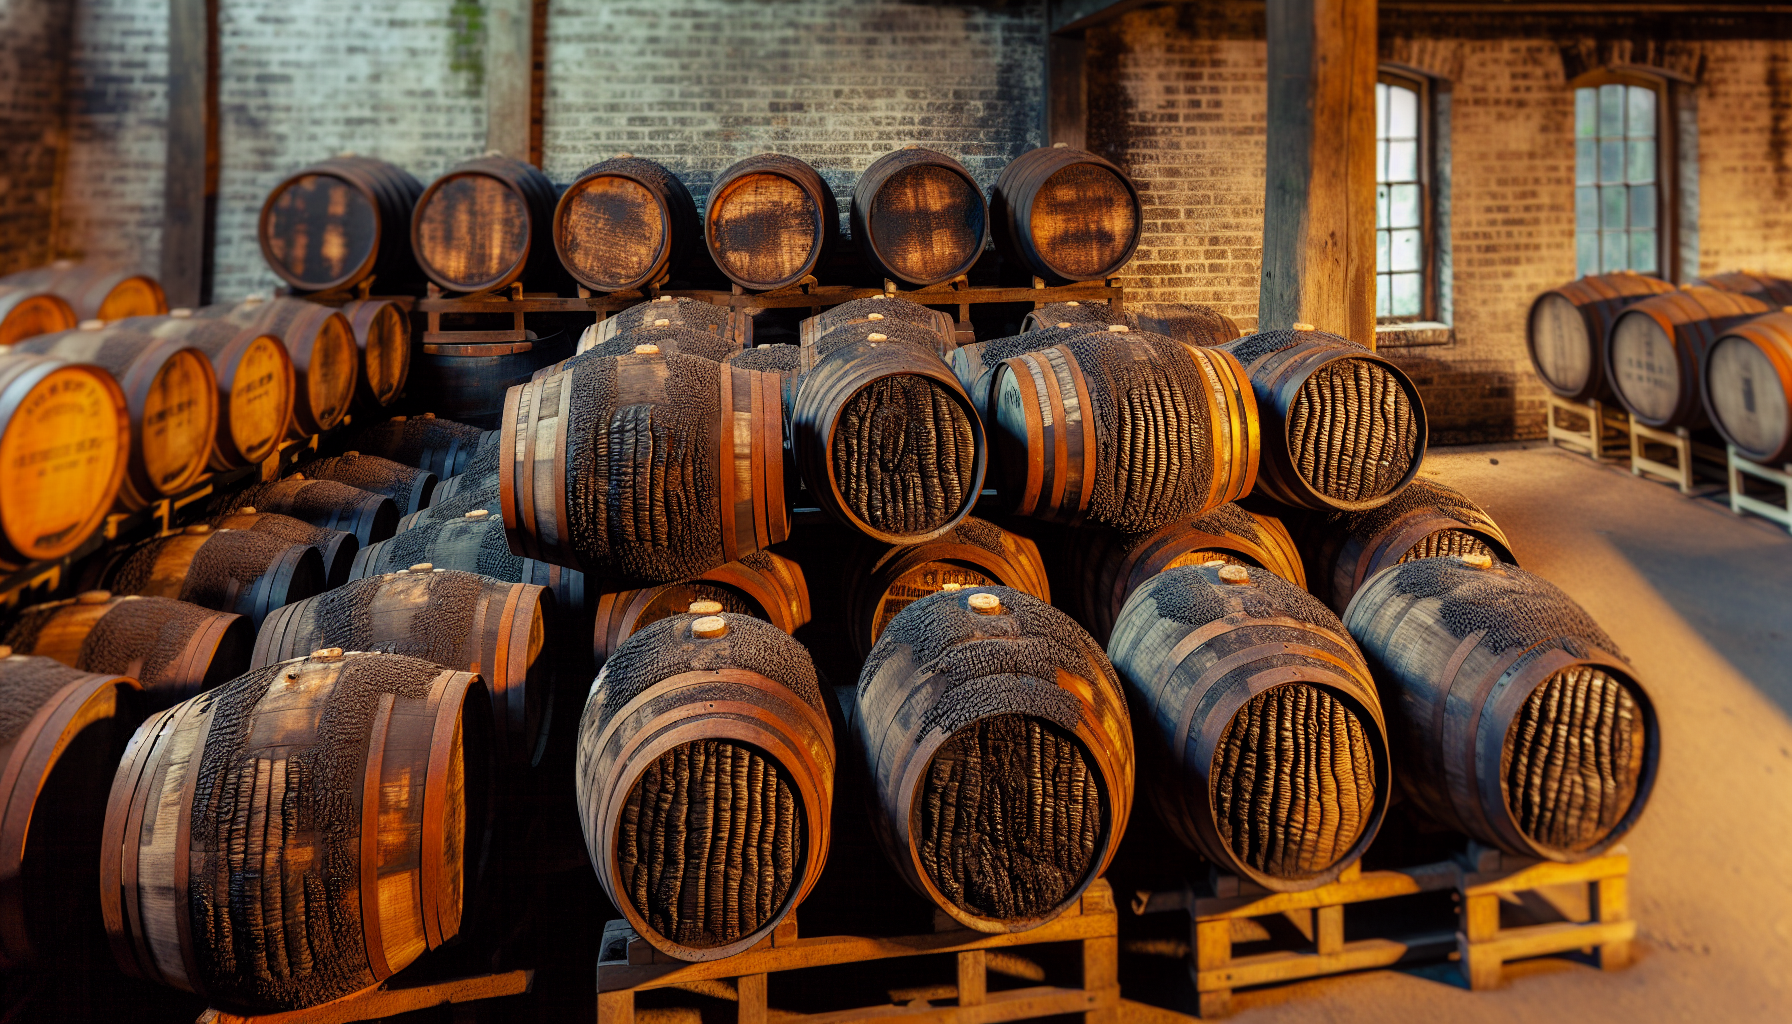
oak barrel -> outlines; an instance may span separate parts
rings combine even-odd
[[[106,795],[112,771],[144,713],[138,683],[126,676],[83,672],[47,658],[26,656],[0,645],[0,829],[0,968],[9,972],[67,964],[82,955],[85,935],[99,920],[95,888]]]
[[[281,338],[293,366],[295,387],[292,415],[287,431],[290,439],[300,439],[333,429],[346,417],[354,399],[361,355],[348,319],[336,309],[297,298],[251,296],[235,306],[211,306],[195,311],[196,316],[219,318]]]
[[[1597,855],[1618,841],[1641,815],[1655,778],[1660,741],[1653,704],[1609,638],[1578,605],[1547,580],[1480,555],[1417,559],[1370,578],[1354,597],[1343,618],[1388,694],[1389,729],[1404,791],[1422,813],[1446,827],[1519,856],[1571,862]]]
[[[1390,797],[1390,759],[1382,710],[1368,664],[1335,615],[1297,586],[1264,569],[1211,564],[1170,569],[1146,581],[1127,602],[1116,621],[1108,649],[1134,709],[1146,795],[1158,816],[1179,841],[1226,871],[1278,892],[1309,890],[1333,881],[1366,850],[1378,831]]]
[[[45,356],[0,350],[0,569],[16,569],[30,562],[60,558],[80,546],[102,523],[122,485],[131,448],[131,419],[125,395],[112,376],[99,366]]]
[[[601,666],[622,642],[647,625],[683,613],[716,614],[726,611],[768,622],[789,635],[811,621],[810,594],[799,563],[770,551],[757,551],[691,579],[647,588],[607,592],[598,597],[593,642],[594,660]]]
[[[580,724],[575,780],[579,813],[591,862],[606,893],[637,933],[670,957],[690,961],[718,960],[758,944],[809,894],[826,861],[830,839],[835,767],[834,736],[810,656],[800,644],[770,624],[745,615],[723,613],[711,616],[679,615],[650,624],[620,645],[593,683]]]
[[[931,345],[929,331],[902,324],[874,321],[839,325],[816,343],[817,363],[802,376],[790,416],[795,463],[813,501],[832,518],[884,543],[918,543],[942,535],[969,514],[983,487],[987,455],[984,428],[962,387]]]
[[[363,547],[394,535],[399,517],[396,504],[385,495],[331,480],[312,480],[298,473],[284,479],[251,486],[218,499],[213,506],[214,515],[232,512],[245,507],[284,514],[320,527],[352,533]]]
[[[1036,542],[982,519],[968,517],[941,536],[915,545],[889,545],[863,539],[843,568],[846,576],[846,612],[852,645],[859,659],[867,655],[891,620],[915,601],[943,590],[993,586],[1010,587],[1049,603],[1052,593]]]
[[[1303,508],[1361,510],[1384,503],[1415,478],[1428,444],[1427,416],[1419,393],[1409,376],[1389,360],[1337,335],[1310,329],[1266,331],[1217,347],[1237,358],[1249,375],[1262,419],[1262,492],[1278,502]]]
[[[96,319],[109,322],[133,316],[166,314],[168,307],[164,291],[155,277],[116,266],[71,260],[57,260],[47,265],[0,277],[0,287],[13,286],[46,291],[67,301],[79,321]]]
[[[1225,503],[1196,516],[1180,518],[1148,532],[1129,533],[1108,529],[1088,529],[1079,534],[1075,543],[1062,545],[1067,579],[1077,584],[1069,589],[1069,609],[1098,642],[1106,643],[1129,596],[1147,581],[1168,569],[1205,565],[1214,561],[1265,569],[1300,588],[1308,586],[1300,554],[1287,528],[1280,520]]]
[[[724,334],[674,323],[667,318],[661,318],[616,334],[587,346],[582,344],[577,352],[568,358],[536,369],[530,376],[530,380],[538,380],[585,360],[653,351],[663,355],[681,354],[705,358],[720,363],[741,349],[731,332]]]
[[[1104,330],[1115,325],[1159,335],[1190,345],[1209,347],[1235,340],[1242,334],[1234,320],[1206,305],[1177,303],[1131,304],[1122,309],[1103,302],[1070,301],[1045,304],[1026,314],[1021,325],[1022,333],[1054,327],[1084,327],[1095,330]]]
[[[163,709],[236,677],[248,668],[256,632],[248,617],[167,598],[112,594],[106,590],[85,591],[74,598],[36,605],[23,610],[3,641],[18,653],[46,657],[86,672],[114,673],[135,678],[146,692],[146,711]]]
[[[1708,418],[1728,443],[1743,457],[1764,464],[1783,464],[1792,460],[1792,314],[1777,312],[1756,317],[1728,330],[1713,342],[1706,354],[1700,378],[1702,399]]]
[[[395,293],[415,289],[421,275],[411,249],[410,220],[423,186],[410,173],[390,163],[369,157],[343,155],[314,164],[281,181],[268,195],[260,211],[257,234],[265,262],[272,271],[294,289],[310,292],[349,289],[375,278],[384,292]]]
[[[989,237],[989,212],[982,190],[962,164],[943,153],[912,145],[890,152],[872,162],[856,183],[849,207],[849,231],[868,265],[885,277],[922,287],[942,283],[967,273],[983,252]]]
[[[216,529],[245,530],[263,533],[291,544],[300,544],[315,547],[323,558],[327,590],[346,583],[355,557],[361,547],[359,538],[345,530],[322,527],[282,513],[260,510],[251,505],[244,505],[226,513],[209,517],[202,522]]]
[[[411,335],[409,315],[401,304],[389,299],[361,299],[348,302],[339,311],[348,321],[360,354],[359,372],[356,379],[356,406],[369,410],[393,404],[402,396],[409,376],[411,356]]]
[[[1707,426],[1699,377],[1700,365],[1716,338],[1753,317],[1771,310],[1763,301],[1741,294],[1691,286],[1637,302],[1618,314],[1605,341],[1606,371],[1617,397],[1637,421],[1656,428]]]
[[[500,509],[513,553],[635,584],[685,580],[789,537],[784,483],[783,420],[776,377],[691,356],[643,354],[588,359],[565,371],[508,391],[501,438]]]
[[[523,279],[536,290],[559,285],[565,274],[554,252],[553,217],[558,196],[553,182],[536,167],[514,158],[493,153],[461,163],[430,184],[417,200],[410,225],[413,251],[424,274],[446,291],[461,293],[494,291]]]
[[[218,382],[220,416],[210,462],[212,469],[227,470],[263,462],[285,438],[293,413],[296,383],[292,362],[279,335],[244,327],[227,320],[194,316],[192,310],[176,309],[166,317],[129,318],[114,325],[121,329],[145,330],[160,337],[178,340],[207,354]]]
[[[848,725],[873,785],[872,826],[883,852],[909,885],[966,928],[984,932],[1020,932],[1056,918],[1105,869],[1121,839],[1131,806],[1134,777],[1133,735],[1119,681],[1101,648],[1065,614],[1019,590],[990,586],[939,592],[912,602],[887,625],[864,665]]]
[[[561,263],[576,281],[594,291],[612,292],[643,288],[664,280],[681,270],[698,250],[701,229],[695,204],[686,186],[665,167],[653,161],[622,154],[587,168],[560,195],[553,217],[553,242]]]
[[[315,547],[290,543],[265,533],[239,530],[217,530],[205,524],[193,524],[174,534],[149,541],[118,557],[104,572],[108,588],[115,593],[169,598],[246,616],[256,628],[274,608],[321,593],[327,584],[322,557]]]
[[[218,426],[220,401],[215,374],[207,354],[177,339],[159,338],[138,328],[104,326],[92,319],[76,330],[37,336],[13,345],[14,352],[44,354],[76,362],[93,362],[108,371],[123,389],[130,415],[131,444],[118,502],[129,511],[187,490],[205,474]]]
[[[481,884],[493,779],[484,688],[478,675],[398,655],[327,650],[259,669],[150,718],[136,733],[114,777],[104,823],[100,884],[103,915],[115,958],[126,973],[204,996],[213,1007],[251,1013],[304,1009],[371,987],[460,933],[466,900]]]
[[[364,455],[357,451],[349,451],[340,456],[317,459],[304,464],[304,475],[310,479],[332,480],[392,498],[400,517],[429,506],[438,484],[437,475],[426,469],[410,466],[375,455]]]
[[[541,369],[566,360],[574,354],[569,336],[559,332],[543,338],[528,330],[524,339],[516,341],[470,344],[424,343],[413,361],[410,385],[412,396],[444,416],[486,430],[500,426],[505,391],[534,378]]]
[[[739,160],[716,177],[709,191],[704,223],[705,243],[719,270],[745,289],[764,291],[790,285],[811,274],[838,234],[838,207],[830,187],[810,165],[794,157],[767,153]]]
[[[588,597],[584,573],[510,553],[503,522],[496,512],[482,507],[454,519],[417,521],[412,527],[386,541],[364,547],[356,557],[349,576],[356,580],[398,571],[425,562],[436,568],[473,572],[507,582],[535,584],[553,590],[561,616],[581,630],[589,618],[590,602],[595,602],[595,592]]]
[[[620,335],[665,319],[669,324],[708,332],[729,340],[734,349],[752,346],[752,317],[743,310],[736,310],[688,297],[661,296],[648,302],[639,303],[597,321],[581,333],[577,343],[577,353],[581,354]]]
[[[1546,387],[1561,397],[1578,402],[1614,397],[1605,370],[1604,347],[1612,322],[1625,307],[1649,297],[1675,290],[1670,282],[1628,271],[1602,275],[1590,275],[1542,293],[1532,304],[1527,319],[1527,347],[1534,369]]]
[[[481,675],[490,698],[497,755],[508,763],[524,767],[538,762],[545,742],[543,730],[553,695],[554,665],[544,649],[555,615],[554,596],[543,586],[495,580],[472,572],[433,568],[429,570],[405,570],[358,579],[326,593],[277,609],[262,625],[254,641],[252,668],[263,668],[326,647],[404,655]]]
[[[925,329],[937,338],[933,347],[945,359],[957,346],[957,323],[950,314],[890,295],[878,295],[847,302],[805,319],[799,323],[799,342],[804,351],[809,354],[812,362],[821,354],[815,349],[821,338],[840,327],[848,325],[866,325],[881,321],[887,326],[902,324]],[[869,330],[880,330],[875,325]]]
[[[415,417],[400,416],[362,428],[351,436],[350,445],[359,451],[430,470],[443,479],[462,473],[483,444],[496,444],[497,432],[426,413]]]
[[[1092,153],[1062,145],[1033,149],[1010,162],[999,175],[989,200],[994,242],[1006,261],[1051,284],[1105,279],[1118,273],[1131,258],[1139,243],[1144,220],[1141,201],[1133,182],[1116,165]]]
[[[1340,614],[1370,576],[1414,559],[1454,555],[1484,554],[1499,562],[1516,565],[1509,541],[1488,513],[1457,489],[1420,477],[1386,504],[1364,512],[1313,513],[1301,524],[1297,542],[1305,554],[1309,592]]]
[[[500,482],[497,467],[482,473],[476,464],[468,473],[452,478],[438,485],[431,502],[427,507],[401,517],[396,532],[402,533],[425,521],[456,519],[469,511],[480,510],[496,515],[501,503]]]
[[[68,301],[40,286],[29,286],[0,284],[0,345],[9,345],[36,335],[72,329],[77,326],[79,319]]]
[[[1690,282],[1691,286],[1707,287],[1723,291],[1745,294],[1762,301],[1771,307],[1780,308],[1792,304],[1792,280],[1767,274],[1757,270],[1742,270],[1709,275]]]

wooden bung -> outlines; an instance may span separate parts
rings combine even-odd
[[[766,621],[789,635],[811,621],[809,589],[801,568],[795,561],[769,551],[758,551],[684,581],[646,588],[605,592],[598,598],[592,648],[596,662],[601,666],[623,641],[652,622],[688,611],[695,614],[712,615],[725,611]]]
[[[409,571],[358,579],[325,594],[284,606],[268,617],[255,639],[251,668],[260,668],[302,656],[325,645],[352,650],[401,652],[449,668],[478,673],[484,679],[491,702],[496,753],[502,762],[521,768],[538,763],[545,746],[544,728],[553,696],[554,666],[544,647],[556,614],[554,595],[543,586],[495,580],[475,573],[435,568],[426,563]]]
[[[131,418],[126,396],[113,377],[98,365],[0,349],[0,569],[17,569],[31,562],[57,559],[76,549],[101,525],[123,483],[131,448]]]
[[[59,297],[68,303],[78,321],[97,319],[109,322],[133,316],[166,314],[168,307],[163,289],[154,277],[117,266],[71,260],[57,260],[47,265],[0,277],[0,288],[15,287],[40,290]]]
[[[247,669],[254,642],[254,626],[246,616],[161,597],[115,595],[105,590],[86,591],[69,600],[42,603],[23,610],[4,639],[16,652],[49,658],[86,672],[115,673],[137,679],[146,692],[146,710],[160,710],[228,681]]]
[[[580,724],[575,775],[576,795],[588,853],[603,889],[633,929],[659,951],[678,960],[713,962],[764,941],[813,888],[828,856],[835,773],[834,736],[808,651],[776,627],[748,616],[724,612],[711,616],[677,615],[652,623],[621,644],[593,683]],[[708,865],[707,871],[687,872],[685,864]]]
[[[31,968],[54,968],[82,961],[100,919],[95,880],[101,866],[100,843],[107,789],[114,769],[144,714],[139,684],[129,676],[81,671],[44,657],[34,657],[0,646],[0,785],[0,967],[12,973]]]
[[[408,569],[411,565],[426,562],[432,567],[476,573],[510,583],[525,583],[545,587],[554,593],[556,609],[569,631],[582,630],[590,620],[588,601],[595,601],[595,595],[587,596],[584,573],[510,553],[503,522],[497,515],[467,515],[449,520],[422,520],[390,539],[361,548],[349,572],[350,579],[363,579]]]
[[[1546,388],[1570,401],[1609,400],[1614,397],[1604,367],[1604,342],[1613,321],[1624,308],[1650,296],[1675,290],[1671,282],[1629,271],[1603,275],[1589,275],[1541,294],[1532,304],[1527,319],[1527,348],[1534,368]]]
[[[538,380],[591,359],[623,355],[677,354],[696,356],[721,363],[740,350],[733,333],[722,333],[684,325],[660,318],[631,329],[614,334],[605,340],[586,347],[569,358],[543,366],[532,373],[529,379]]]
[[[256,234],[267,266],[292,288],[305,292],[345,290],[376,280],[383,291],[393,294],[417,290],[421,275],[411,249],[410,220],[423,186],[411,174],[391,164],[369,157],[343,155],[316,163],[281,181],[272,189],[261,207]]]
[[[767,153],[739,160],[716,177],[709,192],[704,224],[705,243],[718,268],[739,286],[759,292],[791,285],[813,272],[838,235],[838,211],[834,194],[813,167],[794,157]]]
[[[259,669],[148,719],[115,771],[99,854],[103,920],[118,964],[129,975],[201,995],[212,1004],[255,1013],[302,1010],[372,987],[459,934],[468,894],[480,892],[491,806],[490,720],[480,676],[404,656],[328,649]],[[241,921],[265,921],[266,927],[231,927]]]
[[[980,185],[960,163],[943,153],[917,146],[893,150],[870,163],[855,185],[849,208],[850,233],[867,263],[883,277],[922,287],[943,283],[967,273],[981,255],[989,238],[989,213]]]
[[[266,533],[240,530],[214,530],[206,524],[195,524],[178,533],[151,540],[116,558],[103,572],[108,588],[116,593],[168,598],[243,615],[257,628],[273,609],[320,593],[327,584],[322,556],[314,546],[290,543]]]
[[[1609,638],[1567,595],[1542,578],[1482,556],[1470,559],[1447,557],[1412,560],[1370,578],[1353,599],[1343,619],[1388,693],[1389,730],[1405,793],[1422,815],[1443,826],[1517,856],[1572,862],[1600,855],[1620,839],[1641,815],[1656,777],[1660,740],[1653,704]]]
[[[810,356],[811,365],[818,357],[814,350],[822,337],[843,326],[866,325],[868,330],[876,330],[871,325],[881,321],[893,321],[908,324],[931,332],[935,350],[945,359],[957,348],[957,323],[951,314],[893,296],[879,295],[847,302],[800,321],[799,340],[801,348]]]
[[[41,286],[31,286],[0,284],[0,345],[10,345],[27,338],[42,334],[73,329],[81,321],[68,301]]]
[[[215,529],[244,530],[264,533],[291,544],[300,544],[316,547],[323,559],[327,589],[339,586],[348,581],[350,568],[361,547],[358,537],[348,531],[317,526],[291,516],[270,511],[261,511],[250,504],[226,513],[209,517],[203,522]]]
[[[1728,443],[1743,457],[1769,466],[1792,462],[1792,313],[1783,310],[1759,316],[1727,330],[1707,351],[1700,377],[1702,402],[1708,418]]]
[[[194,316],[192,310],[176,309],[165,317],[134,317],[118,322],[117,328],[141,330],[188,345],[205,353],[212,363],[219,394],[219,421],[209,466],[216,470],[235,469],[265,461],[286,438],[295,399],[296,380],[291,359],[280,337],[255,328],[245,328],[229,320]]]
[[[401,517],[397,526],[397,532],[402,533],[426,521],[455,519],[471,513],[482,515],[495,514],[501,502],[499,475],[495,466],[490,472],[464,474],[438,485],[429,505],[420,510]],[[447,487],[447,483],[456,483],[455,487]],[[459,486],[460,481],[466,481],[465,486]]]
[[[360,357],[356,386],[356,407],[369,411],[394,404],[404,393],[409,374],[412,348],[409,316],[401,304],[389,299],[363,299],[348,302],[340,308],[341,315],[348,320]]]
[[[681,270],[698,250],[701,231],[696,206],[686,186],[665,167],[651,160],[620,155],[586,168],[560,195],[553,217],[553,241],[560,261],[577,282],[595,291],[612,292],[643,288],[664,280]]]
[[[13,352],[48,355],[74,362],[90,362],[109,371],[124,393],[130,416],[131,444],[118,502],[125,510],[134,510],[189,489],[206,471],[218,427],[220,401],[215,372],[207,354],[176,339],[159,338],[138,328],[102,326],[98,321],[85,321],[81,329],[37,336],[13,345]]]
[[[363,547],[394,535],[399,517],[396,505],[388,496],[331,480],[311,480],[301,473],[284,479],[255,485],[222,497],[213,504],[213,513],[222,514],[247,506],[287,515],[319,527],[352,533]]]
[[[1145,792],[1157,815],[1178,840],[1210,861],[1273,892],[1303,891],[1329,883],[1366,851],[1379,829],[1390,795],[1390,760],[1382,709],[1367,663],[1335,615],[1293,584],[1263,569],[1212,563],[1167,570],[1142,584],[1121,610],[1108,647],[1136,717]]]
[[[909,885],[964,927],[987,933],[1019,932],[1044,924],[1072,906],[1113,857],[1130,811],[1134,779],[1132,732],[1117,676],[1099,646],[1069,618],[1035,597],[1007,587],[980,587],[939,592],[911,603],[888,624],[865,663],[846,723],[873,787],[872,825],[879,847]]]
[[[410,225],[412,245],[418,264],[428,277],[447,292],[470,293],[497,291],[521,279],[534,290],[560,285],[566,274],[555,255],[552,225],[557,194],[554,184],[539,169],[514,158],[494,153],[463,162],[432,182],[417,200]]]
[[[990,214],[995,244],[1005,260],[1052,285],[1103,279],[1115,275],[1130,260],[1139,243],[1144,220],[1141,201],[1133,183],[1121,169],[1094,153],[1067,147],[1042,147],[1023,154],[1005,166],[991,193]]]
[[[1770,311],[1768,304],[1744,294],[1690,286],[1634,303],[1617,315],[1605,340],[1605,369],[1618,399],[1638,422],[1660,429],[1682,427],[1697,429],[1708,425],[1701,397],[1700,368],[1716,338],[1753,317]]]
[[[854,651],[862,660],[894,617],[917,600],[948,588],[1006,586],[1049,602],[1051,591],[1037,545],[1031,540],[976,517],[966,518],[940,537],[914,545],[888,545],[865,539],[854,550],[845,568],[847,581],[846,612]]]

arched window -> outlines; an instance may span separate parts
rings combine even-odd
[[[1376,280],[1376,313],[1379,323],[1396,323],[1435,319],[1430,194],[1431,140],[1428,84],[1423,78],[1383,70],[1376,86],[1376,165],[1377,169]]]
[[[1667,267],[1672,205],[1669,151],[1671,147],[1664,83],[1642,75],[1598,70],[1574,81],[1576,161],[1575,221],[1577,273],[1584,275],[1626,270],[1661,275]]]

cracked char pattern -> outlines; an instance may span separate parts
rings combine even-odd
[[[975,477],[976,450],[972,425],[961,399],[940,382],[916,376],[900,375],[877,379],[856,392],[843,407],[834,428],[830,449],[837,489],[846,507],[859,519],[888,534],[925,534],[945,526],[962,510]]]
[[[1576,851],[1589,849],[1608,834],[1630,807],[1638,788],[1644,739],[1643,717],[1626,685],[1597,666],[1581,665],[1556,673],[1533,691],[1507,734],[1503,757],[1505,798],[1512,816],[1524,833],[1543,846]]]
[[[1289,411],[1288,442],[1302,476],[1315,490],[1332,497],[1353,502],[1367,501],[1388,493],[1404,479],[1418,450],[1417,423],[1404,390],[1383,365],[1365,360],[1347,359],[1331,363],[1314,373],[1303,386]]]

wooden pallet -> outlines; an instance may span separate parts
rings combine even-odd
[[[1730,507],[1735,514],[1751,513],[1773,521],[1792,531],[1792,463],[1785,464],[1779,470],[1741,458],[1733,446],[1726,446]],[[1766,482],[1783,490],[1785,504],[1781,505],[1746,494],[1745,477],[1752,477]]]
[[[1595,400],[1575,402],[1547,392],[1546,424],[1549,443],[1600,461],[1621,462],[1629,458],[1629,416],[1623,409]],[[1584,427],[1576,427],[1562,422],[1562,417],[1582,422]]]
[[[353,1024],[441,1006],[526,994],[532,986],[533,971],[519,970],[505,973],[457,979],[412,986],[392,985],[395,978],[373,988],[306,1009],[258,1015],[241,1015],[216,1009],[208,1009],[197,1018],[196,1024]]]
[[[1630,461],[1633,475],[1677,485],[1682,494],[1691,495],[1696,477],[1701,470],[1714,477],[1720,477],[1726,462],[1723,452],[1713,446],[1694,441],[1688,429],[1684,427],[1662,430],[1646,426],[1631,416],[1629,423]],[[1649,444],[1665,446],[1675,461],[1665,462],[1648,457]]]
[[[1465,982],[1475,991],[1500,986],[1507,961],[1586,948],[1597,948],[1603,969],[1624,967],[1636,924],[1629,919],[1625,887],[1629,861],[1623,849],[1574,865],[1515,858],[1473,843],[1461,858],[1406,869],[1364,872],[1355,864],[1331,884],[1300,893],[1274,893],[1231,875],[1217,874],[1195,890],[1138,892],[1132,905],[1135,914],[1184,909],[1191,917],[1192,974],[1203,1019],[1229,1015],[1234,990],[1426,960],[1458,958]],[[1344,941],[1344,908],[1349,905],[1454,888],[1460,897],[1459,927],[1454,931]],[[1499,905],[1503,896],[1566,883],[1588,883],[1594,920],[1499,928]],[[1281,916],[1292,922],[1309,944],[1309,949],[1233,956],[1232,945],[1267,938],[1269,933],[1254,919]]]
[[[739,1024],[764,1024],[771,1017],[783,1024],[831,1024],[899,1018],[911,1024],[988,1024],[1079,1012],[1087,1024],[1116,1024],[1120,1002],[1117,972],[1118,928],[1111,888],[1100,878],[1087,889],[1078,904],[1049,923],[1027,932],[992,934],[967,930],[938,914],[935,933],[897,937],[833,936],[800,937],[792,914],[768,938],[747,951],[722,960],[692,963],[670,959],[640,938],[621,920],[607,924],[597,971],[598,1024],[634,1024],[636,993],[657,989],[679,989],[736,1001]],[[957,960],[956,983],[891,993],[891,1002],[829,1013],[796,1014],[771,1011],[767,1004],[767,977],[772,973],[929,954],[954,954]],[[1081,977],[1076,987],[1045,985],[991,992],[985,979],[990,955],[1012,947],[1073,941],[1081,943]]]

